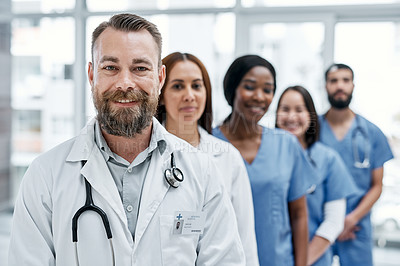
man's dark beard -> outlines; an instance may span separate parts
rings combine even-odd
[[[97,112],[97,118],[102,129],[103,129],[109,134],[117,136],[121,136],[131,138],[140,133],[149,126],[157,109],[158,99],[156,98],[152,98],[142,90],[130,90],[125,92],[117,90],[115,91],[106,91],[103,95],[99,95],[93,90],[93,99]],[[113,109],[110,103],[115,101],[122,100],[132,100],[138,103],[134,107]]]
[[[331,106],[336,109],[344,109],[348,107],[352,99],[352,94],[348,95],[348,98],[345,100],[340,99],[338,100],[334,99],[335,94],[331,95],[328,95],[328,100]]]

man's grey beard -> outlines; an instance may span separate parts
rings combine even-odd
[[[108,134],[130,138],[142,133],[142,131],[150,125],[153,117],[157,109],[158,99],[151,97],[142,90],[130,90],[125,92],[120,90],[112,91],[107,91],[102,95],[98,95],[93,88],[92,92],[95,107],[97,111],[97,118],[102,129],[106,131]],[[121,107],[117,109],[111,107],[111,102],[121,100],[132,100],[138,103],[130,108],[125,108]]]

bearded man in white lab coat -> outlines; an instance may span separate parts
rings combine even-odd
[[[142,266],[161,265],[244,265],[244,253],[240,242],[232,206],[222,187],[215,167],[207,156],[192,150],[190,145],[168,133],[153,117],[157,106],[158,96],[165,79],[165,68],[161,63],[161,36],[155,25],[138,16],[130,14],[119,14],[97,26],[92,37],[92,58],[87,71],[98,116],[88,123],[78,136],[41,155],[32,163],[24,176],[16,202],[9,252],[9,263],[14,266],[29,265],[97,265],[138,265]],[[91,204],[95,204],[83,211],[80,207]],[[177,176],[168,181],[165,176],[174,177],[173,172]],[[179,223],[180,230],[174,230]]]

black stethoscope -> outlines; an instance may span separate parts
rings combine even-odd
[[[367,133],[363,127],[361,127],[359,118],[356,114],[355,118],[356,126],[352,133],[352,137],[351,139],[353,152],[354,160],[354,167],[359,168],[369,168],[370,166],[370,151],[369,138]],[[358,153],[357,141],[356,143],[357,137],[357,132],[361,135],[364,140],[364,158],[361,162],[359,151]]]
[[[75,253],[76,265],[79,266],[79,262],[77,246],[78,238],[77,239],[78,224],[78,220],[81,214],[87,211],[93,211],[97,213],[101,217],[106,233],[107,237],[109,240],[111,252],[112,254],[113,266],[115,266],[115,254],[112,240],[112,236],[110,224],[106,213],[99,207],[94,204],[92,196],[92,188],[89,182],[84,177],[86,194],[86,199],[85,203],[74,215],[72,219],[72,240],[74,244],[75,248]],[[169,185],[175,188],[179,187],[179,184],[184,180],[184,176],[181,170],[175,166],[174,156],[171,152],[171,167],[165,170],[164,175],[165,179]],[[85,165],[86,161],[82,161],[82,167]]]
[[[179,187],[180,183],[184,180],[184,176],[181,170],[175,166],[174,155],[175,154],[171,153],[171,167],[166,169],[164,173],[164,176],[166,180],[169,185],[175,188]]]
[[[108,218],[105,212],[99,207],[94,204],[92,196],[92,188],[88,181],[84,177],[86,194],[86,199],[85,203],[74,215],[72,221],[72,240],[74,244],[75,248],[75,255],[76,265],[79,266],[79,262],[77,246],[78,238],[77,239],[78,221],[80,215],[86,211],[93,211],[97,213],[101,217],[106,233],[108,240],[109,238],[110,247],[112,255],[113,262],[113,266],[115,266],[115,254],[113,246],[111,229]],[[82,167],[85,165],[86,161],[82,161]]]

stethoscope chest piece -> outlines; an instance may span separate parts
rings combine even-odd
[[[184,176],[181,170],[175,166],[174,157],[172,152],[171,157],[171,168],[167,168],[164,172],[164,176],[168,184],[175,188],[179,187],[180,183],[184,180]]]

